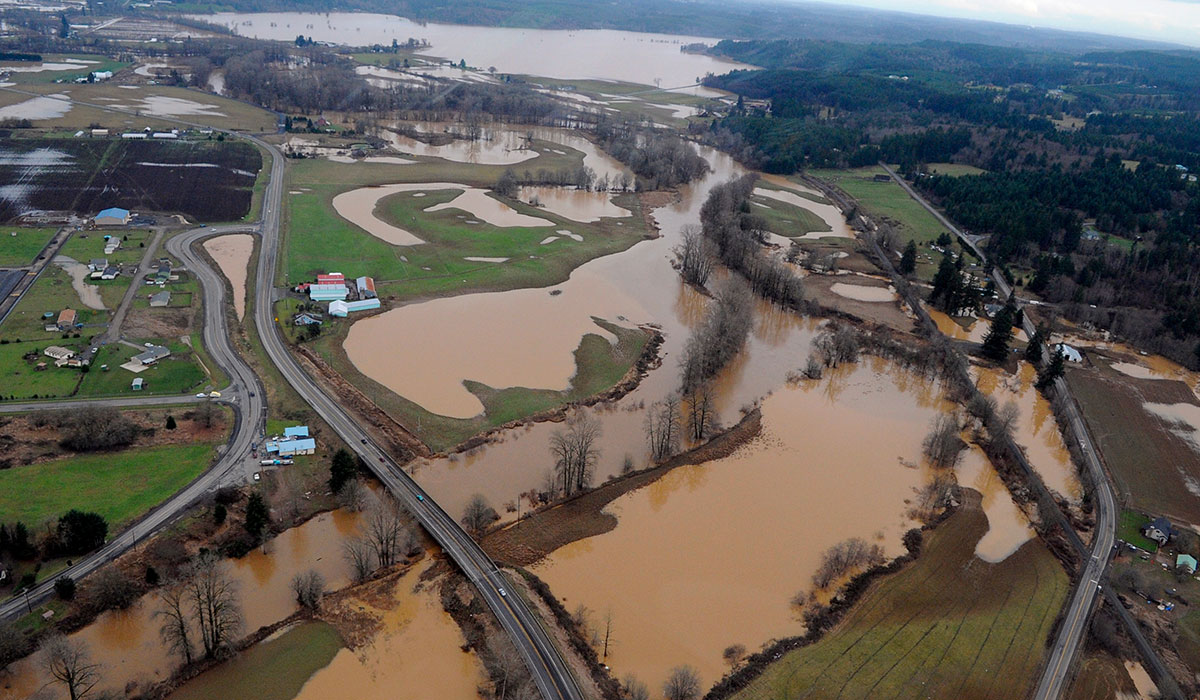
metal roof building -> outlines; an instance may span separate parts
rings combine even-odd
[[[348,295],[348,289],[343,282],[334,284],[315,284],[310,286],[308,290],[310,299],[314,301],[325,301],[344,300]]]
[[[305,438],[309,437],[309,428],[305,425],[297,425],[299,426],[286,427],[283,433],[285,437],[301,437]]]
[[[329,306],[329,315],[337,317],[345,317],[351,312],[362,311],[380,308],[380,301],[376,298],[348,302],[340,300],[331,302]]]
[[[100,211],[93,220],[94,224],[99,226],[110,225],[124,225],[128,223],[130,218],[130,212],[122,208],[113,207]]]

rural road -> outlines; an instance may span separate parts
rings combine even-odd
[[[1113,490],[1099,458],[1099,452],[1088,432],[1064,377],[1055,381],[1055,391],[1066,398],[1071,432],[1078,440],[1094,490],[1093,499],[1096,515],[1096,521],[1091,548],[1060,626],[1048,660],[1034,696],[1037,700],[1051,700],[1061,696],[1070,677],[1073,661],[1088,628],[1088,622],[1107,567],[1116,536],[1116,504]],[[986,262],[986,257],[973,239],[965,234],[920,195],[888,166],[881,163],[892,179],[954,234],[973,249],[981,261]],[[1000,298],[1008,298],[1013,290],[997,268],[992,272]],[[1022,325],[1029,339],[1037,332],[1027,314],[1022,314]]]
[[[225,322],[224,279],[190,251],[193,243],[211,236],[257,229],[263,237],[257,271],[255,322],[267,354],[286,379],[391,490],[471,580],[517,648],[545,700],[583,700],[582,692],[550,636],[493,562],[455,520],[434,503],[405,471],[334,401],[313,382],[286,349],[273,318],[274,278],[278,253],[285,159],[276,147],[253,135],[175,118],[154,117],[189,127],[212,128],[235,137],[245,138],[272,154],[270,180],[263,197],[262,219],[255,227],[246,225],[196,229],[173,237],[166,248],[184,261],[200,278],[205,300],[204,341],[217,364],[232,378],[237,428],[218,464],[96,553],[62,573],[78,579],[119,556],[143,538],[167,524],[204,493],[217,487],[238,464],[239,455],[245,456],[260,421],[248,418],[265,415],[264,394],[260,387],[247,397],[247,386],[258,386],[258,380],[232,348]],[[25,605],[24,598],[0,604],[0,620],[18,615]],[[140,116],[133,112],[107,105],[70,99],[73,103],[112,113]],[[45,599],[52,592],[53,577],[29,591],[29,599]],[[38,93],[2,86],[0,90],[37,97]]]

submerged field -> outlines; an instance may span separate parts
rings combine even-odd
[[[256,148],[245,142],[207,140],[166,142],[149,140],[56,138],[0,138],[0,179],[21,183],[0,202],[0,220],[9,219],[32,209],[73,211],[87,216],[107,207],[120,207],[134,211],[178,212],[199,221],[223,221],[239,219],[249,211],[253,188],[262,160]]]
[[[930,534],[917,561],[899,573],[881,580],[857,603],[842,623],[816,644],[788,653],[736,697],[740,700],[808,697],[813,698],[1007,698],[1024,696],[1035,681],[1049,633],[1068,592],[1069,580],[1059,564],[1038,540],[1031,541],[1002,563],[988,564],[974,557],[975,544],[988,526],[975,498],[969,498],[962,508]]]

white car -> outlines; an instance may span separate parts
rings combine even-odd
[[[207,396],[207,394],[203,393],[199,393],[194,396],[197,398],[206,398]]]
[[[501,596],[504,597],[507,595],[505,589],[501,587],[502,588],[498,588],[498,591]]]

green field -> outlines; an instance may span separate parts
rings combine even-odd
[[[930,173],[955,177],[984,174],[988,171],[973,166],[961,164],[947,163],[931,163],[927,166]]]
[[[210,382],[208,376],[194,360],[191,349],[179,342],[167,342],[173,355],[136,374],[118,367],[143,350],[119,343],[109,344],[100,349],[90,371],[83,376],[78,393],[80,397],[95,397],[134,393],[130,385],[136,376],[144,379],[144,388],[140,394],[188,394],[208,386]],[[109,371],[100,370],[100,365],[109,365]]]
[[[76,310],[78,322],[86,325],[107,323],[109,312],[91,310],[84,306],[73,288],[70,276],[60,268],[49,264],[0,327],[0,339],[15,340],[45,339],[50,340],[61,339],[61,333],[44,331],[46,323],[53,323],[61,310],[68,308]],[[85,334],[90,335],[100,332],[104,328],[84,328]],[[44,313],[54,314],[49,320],[43,318]]]
[[[1036,680],[1050,630],[1068,592],[1069,580],[1059,564],[1039,541],[1031,541],[1003,562],[991,565],[974,557],[975,545],[988,527],[976,496],[927,537],[924,550],[915,563],[873,585],[838,627],[812,646],[789,652],[736,697],[743,700],[810,697],[815,698],[1009,698],[1025,696]]]
[[[1141,528],[1151,520],[1146,516],[1131,510],[1123,510],[1120,516],[1117,534],[1119,539],[1152,553],[1157,552],[1158,544],[1142,535]]]
[[[72,508],[99,513],[108,520],[110,535],[180,490],[209,466],[215,455],[211,444],[193,444],[131,449],[119,452],[75,456],[43,463],[0,470],[0,511],[8,521],[21,521],[33,527],[59,516]]]
[[[787,202],[759,195],[751,195],[751,213],[762,217],[766,220],[768,230],[784,237],[798,238],[809,232],[827,232],[832,230],[830,226],[814,212]]]
[[[21,267],[30,265],[56,232],[54,228],[37,228],[3,227],[0,230],[0,267]]]
[[[73,83],[75,79],[85,77],[91,72],[100,71],[111,71],[115,73],[130,65],[130,63],[120,62],[101,55],[87,54],[42,54],[43,63],[62,63],[81,60],[94,62],[79,65],[77,69],[39,71],[35,72],[12,72],[7,80],[21,85],[44,84],[55,84],[57,80],[66,83]],[[35,66],[37,62],[11,61],[0,62],[0,70],[5,68]]]
[[[80,381],[81,373],[76,368],[56,368],[52,359],[41,354],[48,345],[66,342],[60,339],[34,342],[28,341],[0,344],[0,398],[17,400],[32,398],[67,397],[73,395]],[[39,371],[35,365],[40,362],[47,362],[47,368]],[[25,356],[34,352],[34,359],[26,360]]]
[[[169,696],[170,700],[217,700],[227,698],[254,698],[258,700],[289,700],[295,697],[311,676],[329,664],[344,645],[336,630],[325,622],[303,622],[288,630],[275,639],[254,645],[231,659],[191,680]]]

